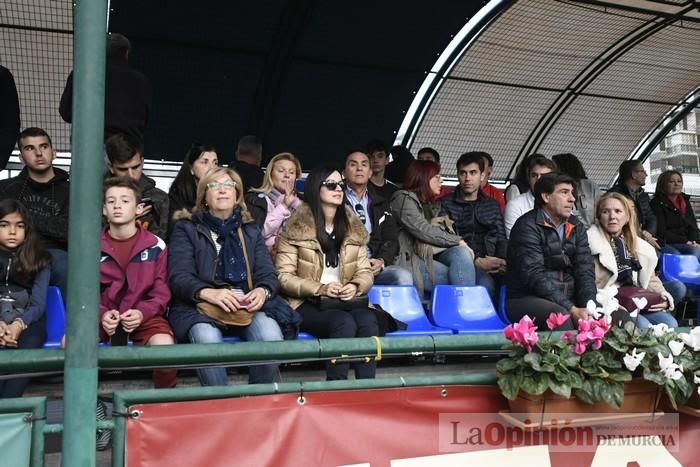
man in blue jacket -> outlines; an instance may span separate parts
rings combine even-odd
[[[519,218],[513,227],[508,245],[507,266],[507,292],[506,311],[511,322],[519,321],[524,315],[529,315],[540,328],[544,329],[546,319],[552,311],[572,316],[558,329],[572,329],[578,319],[588,319],[587,302],[596,298],[595,270],[585,227],[572,213],[575,201],[574,191],[575,183],[571,177],[562,174],[550,173],[542,176],[534,186],[535,208]]]
[[[497,297],[498,277],[505,272],[507,243],[503,218],[498,202],[481,192],[481,185],[485,176],[485,161],[481,152],[469,152],[462,155],[457,162],[459,185],[452,193],[441,200],[441,215],[448,215],[455,223],[456,231],[474,252],[475,258],[476,284],[487,288],[494,302]]]

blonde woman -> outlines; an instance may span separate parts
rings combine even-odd
[[[261,187],[249,190],[246,199],[250,212],[256,223],[261,229],[265,244],[269,251],[273,249],[278,234],[284,224],[302,203],[295,191],[295,181],[301,176],[302,170],[299,160],[291,153],[286,152],[275,155],[267,166],[264,181]]]
[[[638,315],[637,324],[642,329],[649,327],[653,324],[664,323],[671,327],[677,327],[677,322],[670,312],[674,307],[674,300],[654,272],[658,260],[655,248],[638,236],[636,208],[628,198],[618,193],[608,193],[600,198],[596,205],[596,222],[587,231],[589,243],[595,266],[596,287],[600,290],[611,286],[624,287],[629,286],[646,290],[659,296],[658,303],[653,304]],[[629,305],[627,311],[635,311]],[[622,296],[618,297],[622,304]]]
[[[234,334],[248,341],[279,341],[283,339],[282,329],[287,324],[278,318],[282,315],[298,320],[291,326],[297,326],[301,321],[283,300],[276,296],[279,285],[276,271],[262,240],[259,229],[253,222],[243,199],[241,178],[234,170],[226,168],[215,168],[206,173],[198,184],[196,202],[193,213],[183,210],[175,214],[179,220],[174,226],[168,250],[169,280],[172,297],[168,318],[178,340],[196,343],[218,343],[223,341],[223,334]],[[253,315],[251,323],[246,326],[223,326],[197,310],[198,302],[206,302],[230,312],[245,310]],[[277,374],[277,364],[251,366],[249,374],[249,383],[271,383]],[[222,368],[207,368],[198,370],[201,385],[227,385],[226,371]]]

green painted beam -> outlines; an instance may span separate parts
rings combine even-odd
[[[62,466],[67,467],[94,467],[96,460],[95,448],[96,428],[95,410],[98,378],[97,357],[99,294],[99,270],[103,157],[105,68],[107,13],[108,0],[74,0],[73,71],[73,111],[71,177],[70,196],[71,213],[69,221],[69,266],[67,309],[67,343],[64,374],[65,433],[62,439]]]

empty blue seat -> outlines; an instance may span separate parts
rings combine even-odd
[[[388,286],[374,285],[369,292],[369,302],[380,306],[395,318],[407,324],[407,329],[405,330],[388,333],[387,336],[441,335],[449,335],[454,333],[450,330],[438,326],[434,326],[428,319],[426,315],[420,298],[416,290],[413,286]]]
[[[470,287],[459,286],[437,285],[433,291],[431,310],[433,322],[438,326],[451,329],[460,334],[476,333],[501,332],[507,325],[496,313],[486,288],[480,286]]]
[[[295,191],[298,193],[302,194],[304,193],[305,185],[305,179],[301,178],[300,178],[295,181]]]
[[[679,280],[684,283],[691,286],[699,286],[694,288],[696,290],[700,289],[700,264],[695,255],[686,255],[662,254],[661,273],[664,281],[675,279]]]
[[[61,339],[65,333],[66,321],[64,304],[61,295],[60,290],[56,287],[48,287],[45,312],[46,318],[46,325],[47,337],[44,348],[60,348]]]

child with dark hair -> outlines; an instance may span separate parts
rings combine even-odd
[[[0,267],[2,278],[0,284],[0,349],[15,348],[25,349],[32,348],[41,348],[46,338],[44,314],[50,274],[51,257],[32,228],[30,217],[22,204],[14,199],[0,200]],[[29,382],[29,378],[16,378],[7,380],[0,380],[0,398],[21,397]]]

